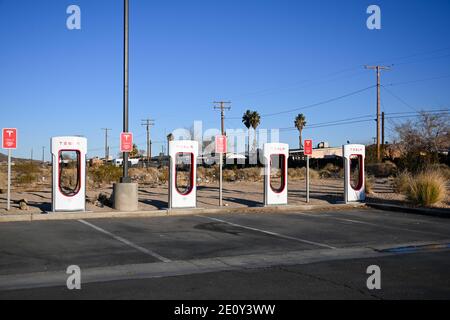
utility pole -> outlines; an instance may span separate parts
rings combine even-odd
[[[390,67],[386,66],[382,66],[378,65],[374,66],[370,66],[366,65],[365,68],[368,69],[376,70],[377,76],[377,132],[376,136],[377,142],[377,160],[381,162],[380,141],[380,71],[383,70],[390,70]]]
[[[31,164],[33,161],[33,148],[31,148],[30,162]]]
[[[381,127],[382,127],[381,131],[382,143],[381,142],[383,151],[384,153],[385,139],[385,114],[386,113],[382,112],[382,118]]]
[[[124,69],[124,74],[123,99],[123,132],[129,132],[129,72],[129,0],[124,0],[124,61],[123,65]],[[128,175],[128,153],[124,151],[123,156],[123,175],[121,179],[121,183],[131,183],[131,179]]]
[[[44,164],[45,160],[45,146],[42,146],[42,164]]]
[[[225,110],[229,110],[232,108],[229,106],[225,106],[231,104],[231,102],[220,101],[218,102],[214,102],[215,106],[214,107],[215,110],[220,110],[221,112],[221,134],[224,135],[225,135],[225,129],[224,122],[225,116],[224,112]],[[216,105],[219,104],[219,106]]]
[[[141,124],[142,126],[146,126],[147,136],[147,168],[148,168],[150,164],[151,154],[151,146],[152,144],[150,136],[150,130],[151,126],[154,126],[154,120],[152,119],[143,119]]]
[[[111,129],[107,128],[103,128],[101,129],[105,131],[105,162],[107,162],[109,158],[109,154],[108,139],[108,131],[111,131]]]

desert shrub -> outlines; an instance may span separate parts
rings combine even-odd
[[[3,190],[7,188],[7,173],[3,172],[3,167],[1,167],[2,171],[0,171],[0,192],[1,194]]]
[[[223,170],[223,180],[229,182],[236,181],[237,177],[236,172],[238,171],[236,170],[230,170],[226,169],[228,170]]]
[[[344,177],[344,173],[343,169],[331,163],[329,163],[325,165],[325,167],[318,172],[320,178],[342,178]]]
[[[443,177],[447,180],[450,180],[450,168],[448,165],[444,164],[434,164],[429,166],[428,165],[427,171],[435,171],[437,172]]]
[[[169,169],[168,167],[164,167],[164,168],[159,169],[158,176],[158,181],[161,183],[167,183],[169,179]]]
[[[446,186],[447,182],[445,178],[440,175],[438,171],[426,171],[416,175],[410,180],[410,184],[406,192],[407,198],[412,202],[417,205],[424,206],[430,206],[434,204],[438,203],[445,199],[447,190],[446,191]]]
[[[375,180],[373,176],[367,175],[365,177],[365,192],[368,194],[373,194],[374,192],[374,184]]]
[[[40,171],[39,166],[31,162],[26,161],[28,162],[19,162],[14,165],[13,170],[15,171],[16,175],[16,179],[17,183],[22,184],[29,184],[37,181]]]
[[[394,179],[393,183],[394,191],[404,194],[406,193],[409,187],[412,178],[411,174],[407,171],[402,171],[404,172],[399,173]]]
[[[113,182],[118,182],[120,178],[121,176],[122,178],[122,168],[111,165],[103,165],[105,166],[93,167],[89,168],[88,170],[88,174],[90,178],[96,185],[101,184],[105,184],[103,183],[109,184]]]
[[[376,177],[388,177],[394,175],[397,171],[397,166],[393,163],[389,161],[385,161],[387,162],[379,163],[368,163],[366,166],[366,172]]]
[[[299,179],[297,180],[305,179],[306,175],[306,168],[304,167],[300,168],[289,168],[288,171],[288,176],[289,178],[294,180]],[[310,168],[310,178],[313,179],[317,179],[320,177],[319,173],[315,170]]]
[[[263,179],[264,173],[264,168],[256,167],[252,167],[254,168],[246,168],[241,170],[243,170],[244,180],[249,181],[260,181]]]

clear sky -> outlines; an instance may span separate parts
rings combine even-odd
[[[292,128],[295,115],[303,111],[309,124],[313,124],[376,114],[376,92],[374,88],[325,104],[272,116],[265,115],[306,106],[351,93],[376,84],[375,71],[362,68],[366,64],[393,65],[392,70],[382,73],[382,82],[388,89],[382,91],[382,110],[388,113],[411,112],[415,110],[449,108],[450,97],[450,0],[375,1],[225,0],[130,0],[130,128],[140,149],[145,149],[145,128],[141,126],[141,119],[153,118],[156,124],[152,129],[154,154],[160,151],[166,134],[177,128],[190,128],[195,120],[202,120],[204,128],[220,128],[220,116],[211,103],[216,100],[232,100],[232,110],[227,113],[226,127],[243,128],[240,118],[246,109],[258,110],[262,116],[261,128]],[[122,117],[123,0],[0,0],[0,127],[18,127],[20,141],[16,156],[28,157],[33,147],[35,160],[41,158],[42,146],[46,146],[46,159],[49,160],[49,138],[60,135],[85,135],[89,142],[89,156],[104,155],[104,134],[101,128],[110,127],[111,154],[117,155]],[[303,136],[319,141],[329,141],[332,146],[347,142],[370,142],[375,135],[375,121],[306,129]],[[381,30],[370,30],[366,27],[367,7],[375,3],[381,7]],[[73,3],[81,8],[81,30],[66,29],[67,7]],[[280,140],[298,146],[298,133],[293,130],[282,130]],[[387,121],[388,141],[393,126],[406,118],[398,118]]]

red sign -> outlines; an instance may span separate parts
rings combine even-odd
[[[17,129],[15,128],[4,128],[2,131],[2,148],[5,149],[16,149],[17,147]]]
[[[312,140],[305,140],[304,143],[304,155],[312,155],[312,144],[313,144]]]
[[[224,135],[219,135],[215,137],[215,152],[218,153],[227,153],[227,137]]]
[[[133,148],[133,134],[128,132],[126,133],[121,133],[120,138],[120,152],[124,152],[128,153],[132,152]]]

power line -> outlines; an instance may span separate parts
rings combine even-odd
[[[355,95],[368,90],[376,86],[374,85],[368,87],[351,92],[337,97],[331,98],[326,100],[311,104],[286,110],[274,113],[262,114],[261,117],[268,117],[294,112],[301,110],[312,108],[322,105],[326,104],[343,99],[347,97]],[[238,117],[230,117],[227,119],[241,119]]]
[[[394,86],[408,84],[421,82],[435,80],[441,79],[448,78],[450,77],[450,75],[442,75],[444,76],[439,76],[427,78],[413,80],[398,82],[391,83],[383,85],[383,87],[392,86]]]
[[[403,99],[399,97],[399,96],[395,94],[389,89],[383,85],[383,89],[387,92],[392,96],[409,108],[415,111],[415,112],[419,112],[418,111],[417,109],[413,107]]]

